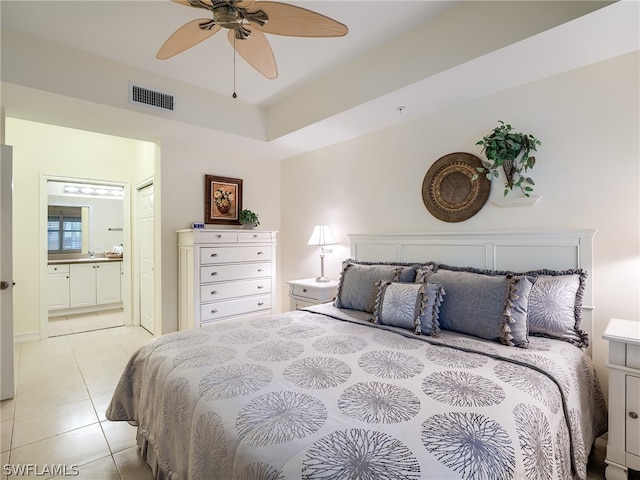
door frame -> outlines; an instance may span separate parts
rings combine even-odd
[[[39,236],[40,246],[39,250],[40,262],[40,296],[39,300],[40,312],[40,339],[48,339],[48,271],[47,267],[48,259],[46,219],[48,215],[48,181],[83,183],[89,183],[122,187],[124,191],[122,200],[123,216],[123,246],[125,252],[131,252],[131,202],[130,187],[128,183],[89,178],[41,174],[40,179],[39,226]],[[122,262],[123,274],[121,280],[122,284],[121,289],[125,325],[132,325],[131,304],[131,255],[124,254]]]
[[[0,156],[0,178],[2,186],[0,190],[0,208],[2,216],[2,228],[0,234],[0,279],[8,283],[8,288],[0,292],[0,350],[1,354],[0,369],[0,400],[12,399],[15,394],[14,336],[13,293],[13,257],[12,250],[13,240],[12,235],[13,217],[12,213],[13,191],[13,181],[12,146],[2,144]],[[6,189],[8,182],[11,188]]]

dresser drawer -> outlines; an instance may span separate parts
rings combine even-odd
[[[270,247],[248,246],[250,247],[204,247],[200,249],[200,263],[203,265],[216,263],[225,263],[265,261],[270,261],[272,256]]]
[[[272,236],[271,232],[261,232],[255,231],[253,232],[238,232],[238,242],[243,243],[255,243],[259,242],[270,243],[272,242]]]
[[[203,322],[211,321],[226,317],[263,310],[271,309],[271,294],[251,297],[204,304],[200,306],[200,321]]]
[[[272,273],[272,267],[271,263],[246,263],[248,264],[226,265],[216,265],[200,267],[200,284],[216,282],[223,282],[231,280],[259,278],[264,277],[270,277]]]
[[[211,231],[204,229],[193,230],[193,235],[195,243],[237,243],[238,239],[237,231]]]
[[[200,287],[200,302],[206,302],[230,299],[236,297],[240,297],[259,294],[264,294],[271,293],[271,280],[268,278],[263,279],[239,282],[204,285]]]

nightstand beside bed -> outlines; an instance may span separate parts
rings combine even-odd
[[[626,480],[630,469],[640,471],[640,322],[620,319],[611,319],[603,335],[604,339],[609,341],[609,354],[607,366],[609,370],[609,428],[607,449],[605,461],[607,465],[605,473],[607,480]]]

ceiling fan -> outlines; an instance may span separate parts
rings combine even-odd
[[[347,35],[348,28],[341,23],[323,15],[297,6],[278,2],[246,0],[171,0],[182,5],[209,10],[214,18],[197,19],[189,22],[176,30],[163,44],[156,55],[157,59],[167,59],[205,40],[223,28],[229,29],[228,40],[241,57],[267,78],[273,79],[278,76],[277,66],[272,50],[265,33],[288,36],[307,37],[334,37]]]

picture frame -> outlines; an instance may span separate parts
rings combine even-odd
[[[239,179],[212,175],[205,175],[205,224],[240,225],[239,216],[242,209],[242,190],[243,180]]]

